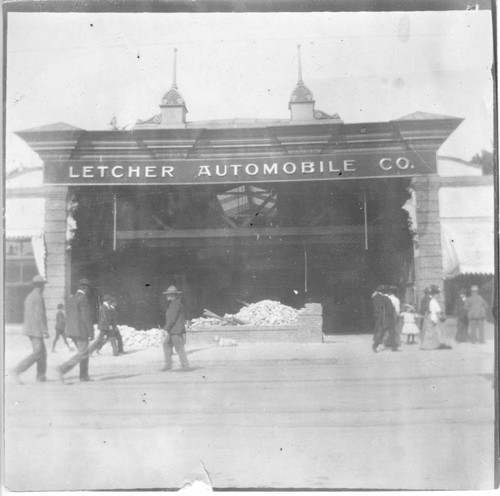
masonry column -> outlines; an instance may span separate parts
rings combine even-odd
[[[439,177],[435,176],[413,177],[412,184],[416,194],[417,244],[414,255],[415,267],[415,282],[419,303],[422,298],[424,289],[434,283],[443,290],[443,271],[441,241],[441,233],[438,192],[439,188]],[[444,297],[443,292],[438,298],[442,305]]]
[[[69,288],[70,266],[70,253],[67,249],[66,235],[67,227],[67,208],[68,186],[46,186],[44,190],[45,196],[45,208],[44,235],[46,250],[46,276],[47,282],[44,293],[49,328],[49,332],[53,337],[57,307],[58,303],[65,303]]]

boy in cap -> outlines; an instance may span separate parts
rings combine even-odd
[[[64,374],[66,373],[78,364],[80,364],[80,382],[86,382],[91,381],[88,370],[89,364],[89,341],[94,339],[94,332],[89,301],[87,295],[89,290],[90,282],[86,279],[81,279],[78,284],[78,288],[75,294],[70,297],[68,301],[67,316],[67,328],[66,333],[73,341],[78,351],[72,358],[56,368],[60,381],[64,382]]]
[[[162,371],[166,371],[172,369],[172,356],[174,346],[181,363],[181,370],[185,371],[190,370],[190,368],[185,350],[184,342],[185,324],[185,312],[184,307],[181,301],[181,292],[175,286],[171,286],[162,294],[166,294],[169,305],[166,312],[166,320],[164,329],[167,333],[167,336],[163,343],[165,361],[165,365]]]
[[[469,333],[471,342],[474,343],[477,341],[482,344],[484,343],[484,323],[488,306],[486,302],[480,294],[478,286],[474,285],[471,288],[471,296],[466,299],[465,308],[467,312],[467,316],[469,323]]]
[[[44,340],[49,338],[45,305],[43,297],[43,292],[46,281],[39,274],[33,278],[32,282],[33,288],[26,298],[24,304],[24,317],[22,333],[29,337],[32,345],[33,351],[30,355],[21,361],[12,371],[14,378],[18,384],[23,384],[20,378],[20,374],[27,370],[36,362],[37,368],[36,380],[39,382],[46,382],[47,358],[47,353]]]

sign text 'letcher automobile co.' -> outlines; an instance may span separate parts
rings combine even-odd
[[[150,160],[129,161],[107,160],[102,162],[73,160],[47,163],[45,167],[45,184],[179,184],[245,183],[286,181],[327,180],[357,178],[406,176],[422,175],[436,173],[436,158],[434,153],[428,152],[417,153],[411,152],[385,154],[380,152],[367,154],[354,154],[307,157],[254,158],[249,160],[235,159],[208,159]]]

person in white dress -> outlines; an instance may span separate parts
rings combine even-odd
[[[403,308],[403,312],[400,314],[403,320],[403,323],[401,331],[402,335],[407,335],[407,344],[415,344],[415,336],[419,334],[420,330],[416,322],[417,315],[413,306],[406,303]]]
[[[437,295],[440,294],[440,290],[436,285],[432,285],[430,289],[430,297],[428,309],[424,318],[422,333],[423,337],[420,348],[422,350],[450,349],[452,347],[445,343],[445,342],[442,330],[442,313],[441,308],[436,298]]]

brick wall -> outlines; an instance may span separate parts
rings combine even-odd
[[[47,312],[49,331],[54,330],[55,316],[57,309],[57,304],[65,302],[68,273],[69,255],[66,249],[67,207],[67,198],[68,188],[59,186],[55,187],[45,187],[45,212],[44,235],[46,250],[46,260],[45,262],[47,283],[45,289],[44,294]]]
[[[202,329],[187,330],[187,344],[214,344],[214,337],[219,336],[228,339],[233,339],[240,343],[283,342],[295,342],[299,343],[322,342],[322,308],[320,304],[306,304],[305,308],[299,316],[297,324],[291,325],[263,326],[225,326]]]
[[[418,240],[415,252],[415,265],[416,285],[419,302],[423,296],[423,292],[424,288],[434,284],[442,289],[443,283],[443,274],[441,240],[441,232],[439,210],[439,203],[438,192],[440,179],[436,176],[414,177],[412,182],[416,195],[416,207]],[[443,293],[439,297],[441,304],[445,303]]]

